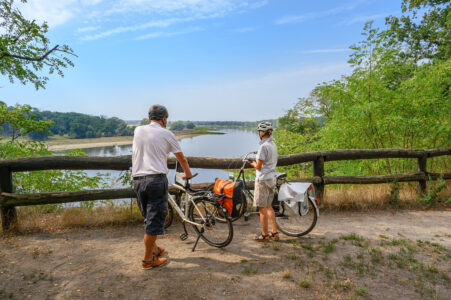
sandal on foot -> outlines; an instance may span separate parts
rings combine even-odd
[[[269,235],[272,240],[278,241],[280,239],[279,234],[279,232],[271,232]]]
[[[157,247],[157,251],[152,253],[154,255],[158,257],[159,257],[165,253],[165,249],[160,247]]]
[[[166,258],[160,258],[156,256],[153,256],[151,260],[149,261],[142,260],[142,269],[145,270],[151,269],[156,267],[163,266],[167,263],[168,259]]]
[[[261,234],[255,236],[253,240],[259,242],[264,242],[270,240],[270,235],[263,235],[263,233],[259,233]]]

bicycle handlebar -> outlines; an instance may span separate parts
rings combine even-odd
[[[244,156],[243,161],[243,162],[248,161],[249,161],[248,158],[249,155],[253,154],[257,154],[257,151],[253,151],[248,153]]]

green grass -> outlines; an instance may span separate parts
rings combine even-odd
[[[299,280],[299,285],[304,288],[310,288],[311,284],[312,283],[308,280],[301,280],[300,282]]]
[[[341,236],[341,239],[345,240],[358,241],[362,242],[364,239],[363,237],[356,235],[358,234],[352,233],[348,235],[345,235]]]
[[[368,291],[366,289],[362,288],[357,288],[356,290],[356,294],[363,297],[368,297],[369,295]]]
[[[303,244],[300,246],[304,249],[311,250],[309,251],[314,251],[314,249],[313,245],[309,244]]]
[[[290,240],[286,240],[285,243],[290,244],[296,246],[301,246],[301,244],[298,240],[292,239],[288,239]]]
[[[324,252],[326,253],[330,253],[334,251],[336,250],[334,249],[336,249],[334,244],[331,242],[330,242],[326,244],[324,248]]]

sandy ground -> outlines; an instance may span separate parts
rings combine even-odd
[[[49,150],[54,151],[63,150],[67,150],[83,148],[93,148],[111,146],[127,145],[131,145],[133,141],[133,137],[131,136],[119,137],[107,137],[87,139],[63,139],[51,140],[47,142]],[[190,138],[209,133],[197,132],[189,132],[183,131],[181,132],[174,132],[178,140],[181,140],[186,138]]]
[[[317,226],[308,236],[294,240],[282,235],[280,242],[258,243],[250,239],[258,230],[258,221],[256,217],[247,222],[240,220],[234,223],[234,238],[231,244],[223,249],[214,248],[201,241],[195,253],[191,252],[194,241],[194,235],[184,242],[178,238],[182,231],[181,224],[172,225],[158,243],[167,249],[170,262],[166,267],[144,271],[140,269],[140,260],[143,253],[142,236],[143,230],[141,226],[86,230],[74,230],[58,233],[38,233],[3,238],[0,242],[0,298],[13,299],[236,299],[450,299],[451,211],[411,211],[407,212],[345,213],[321,215]],[[397,267],[391,263],[388,253],[401,250],[394,242],[383,246],[384,241],[400,241],[415,245],[415,261],[424,266],[434,265],[437,269],[429,268],[430,272],[415,270],[408,266]],[[370,255],[375,247],[386,253],[381,261],[367,259],[363,254]],[[354,233],[362,237],[363,245],[342,237]],[[322,250],[321,246],[331,241],[336,248],[328,253]],[[360,256],[362,262],[360,276],[357,262]],[[302,280],[309,283],[309,287],[299,285]],[[356,261],[355,268],[349,266],[351,259]]]

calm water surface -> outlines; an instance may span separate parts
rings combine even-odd
[[[226,158],[238,158],[247,153],[258,149],[258,145],[259,139],[258,134],[254,131],[230,129],[221,130],[225,135],[203,135],[191,138],[181,140],[180,143],[183,153],[187,156]],[[83,149],[90,156],[108,156],[131,155],[131,145],[124,145],[120,146],[114,146],[93,148]],[[193,181],[195,183],[212,182],[217,178],[228,179],[228,172],[221,170],[193,169],[193,173],[200,173]],[[113,177],[118,176],[122,172],[114,171],[103,171],[101,172],[110,173]],[[171,171],[168,176],[170,182],[173,182],[174,175],[174,171]],[[88,174],[95,175],[99,171],[88,171]],[[115,187],[121,187],[116,185]]]

